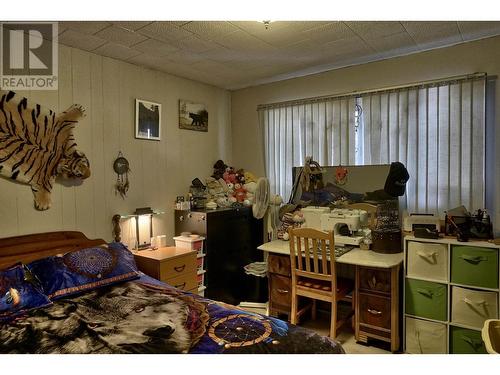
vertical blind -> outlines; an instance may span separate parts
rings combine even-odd
[[[292,189],[292,167],[304,165],[306,156],[311,156],[322,165],[351,165],[355,163],[355,134],[354,119],[355,97],[340,99],[263,109],[259,109],[259,121],[264,138],[264,144],[266,175],[269,179],[271,192],[282,196],[284,200],[288,199]]]
[[[407,184],[406,193],[402,202],[409,212],[430,212],[441,213],[446,210],[463,204],[467,209],[472,210],[484,207],[485,103],[486,79],[482,78],[421,88],[404,89],[394,92],[369,95],[361,97],[358,101],[363,109],[361,125],[360,146],[363,150],[363,164],[382,164],[399,161],[405,164],[411,177]]]
[[[311,156],[322,165],[359,165],[386,164],[396,161],[402,162],[408,169],[410,176],[401,204],[410,212],[435,212],[439,213],[462,204],[470,210],[484,207],[484,187],[485,101],[486,77],[482,76],[469,79],[442,82],[429,85],[412,86],[390,91],[383,91],[319,100],[308,100],[259,107],[259,122],[264,139],[265,165],[272,192],[281,195],[285,200],[289,197],[292,187],[292,167],[303,165],[306,156]],[[355,111],[358,104],[362,109],[360,120],[356,122]]]

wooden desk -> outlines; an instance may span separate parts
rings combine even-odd
[[[403,253],[391,254],[382,254],[371,251],[356,248],[335,259],[337,263],[354,265],[356,271],[355,282],[355,337],[357,341],[366,343],[369,337],[389,342],[391,343],[391,351],[396,351],[400,348],[399,335],[399,272],[403,259]],[[290,314],[290,305],[291,283],[289,241],[276,240],[263,244],[257,248],[268,253],[269,289],[269,315],[280,313]]]

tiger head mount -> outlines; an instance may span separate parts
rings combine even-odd
[[[27,99],[9,90],[0,94],[0,175],[11,180],[31,186],[34,197],[35,208],[42,211],[51,208],[51,192],[57,176],[67,179],[87,179],[90,175],[90,162],[83,152],[79,151],[73,134],[73,130],[78,120],[84,116],[84,108],[79,105],[72,105],[66,110],[57,114],[51,110],[45,110],[38,104],[30,105]]]

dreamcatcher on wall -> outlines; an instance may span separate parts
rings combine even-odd
[[[130,171],[129,163],[127,159],[123,155],[121,151],[119,151],[118,156],[115,160],[113,164],[113,168],[117,175],[117,181],[115,184],[115,194],[119,194],[124,199],[129,188],[129,183],[128,174]]]

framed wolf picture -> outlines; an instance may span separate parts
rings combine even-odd
[[[184,100],[179,100],[179,128],[207,132],[208,130],[208,112],[205,105]]]

